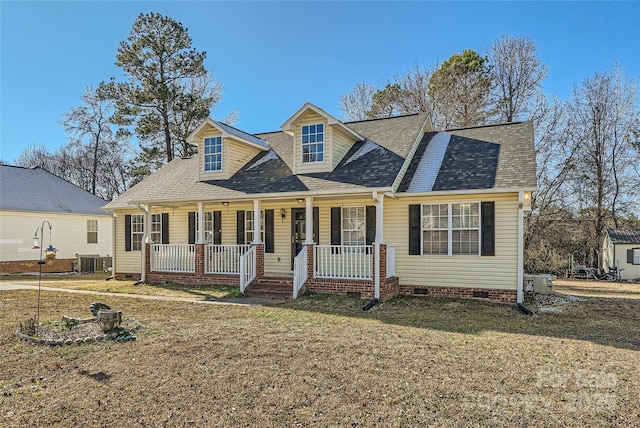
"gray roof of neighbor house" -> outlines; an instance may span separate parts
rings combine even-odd
[[[255,133],[256,138],[267,142],[271,149],[257,155],[230,178],[225,180],[199,181],[199,158],[175,159],[108,204],[102,209],[117,209],[131,207],[131,203],[156,202],[166,204],[176,202],[217,200],[250,197],[250,195],[319,192],[335,194],[351,192],[367,192],[373,189],[391,189],[405,162],[412,155],[412,148],[419,143],[398,192],[415,192],[445,190],[502,189],[535,189],[535,155],[533,147],[533,130],[531,122],[453,130],[443,133],[429,132],[420,138],[427,117],[425,113],[355,122],[344,124],[367,139],[355,143],[332,172],[293,174],[293,137],[285,132]],[[432,181],[428,186],[424,183],[425,177]],[[428,162],[420,162],[427,157]]]
[[[608,229],[607,233],[614,244],[640,244],[640,229]]]
[[[7,165],[0,165],[0,210],[5,210],[35,212],[47,212],[102,215],[106,214],[99,209],[105,204],[104,200],[57,176],[39,167],[29,168]]]
[[[512,123],[426,133],[416,151],[398,191],[411,193],[415,192],[468,190],[479,189],[532,189],[536,187],[536,173],[535,154],[533,142],[533,126],[531,121]]]

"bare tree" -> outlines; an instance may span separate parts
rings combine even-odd
[[[640,126],[640,112],[638,108],[638,84],[628,80],[617,67],[611,71],[598,73],[587,79],[579,86],[574,87],[568,103],[567,130],[565,138],[575,154],[570,179],[576,206],[592,223],[592,264],[597,262],[605,228],[609,224],[615,224],[619,212],[627,208],[637,207],[638,200],[629,193],[638,179],[634,167],[634,161],[637,157],[637,147],[633,144],[637,137]]]
[[[65,128],[66,132],[78,138],[72,140],[72,144],[80,146],[87,152],[82,157],[88,156],[87,163],[89,170],[83,176],[90,180],[90,184],[81,186],[96,195],[99,167],[108,146],[114,142],[114,135],[111,129],[113,125],[110,118],[114,111],[115,105],[113,101],[101,99],[92,87],[87,87],[81,97],[83,105],[72,108],[70,112],[63,114],[64,119],[61,123]],[[78,158],[79,154],[71,157]]]
[[[348,93],[340,96],[340,108],[343,114],[343,118],[347,121],[355,121],[364,120],[368,118],[367,112],[370,112],[373,102],[373,97],[376,91],[372,85],[368,83],[357,83],[352,90]]]
[[[548,67],[541,64],[538,58],[536,45],[532,40],[526,37],[512,37],[505,35],[493,42],[489,49],[490,69],[494,85],[495,99],[500,117],[500,121],[511,122],[520,118],[527,110],[528,104],[542,90],[542,82],[548,73]]]
[[[40,167],[48,171],[53,171],[55,162],[52,155],[44,145],[31,144],[15,159],[14,163],[19,166],[30,168],[31,167]]]

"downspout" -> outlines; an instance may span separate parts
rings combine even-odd
[[[517,264],[517,305],[520,310],[527,315],[532,315],[532,311],[527,308],[523,305],[523,299],[524,293],[523,286],[523,278],[524,274],[523,269],[524,247],[523,249],[524,241],[523,231],[524,227],[524,191],[519,191],[518,202],[518,221],[517,223],[518,233]]]
[[[107,281],[115,278],[116,266],[116,216],[115,211],[110,211],[110,215],[112,219],[112,243],[111,247],[112,259],[112,275],[106,278]]]
[[[144,221],[141,251],[141,279],[133,284],[138,285],[144,283],[146,280],[146,248],[148,231],[150,222],[149,215],[149,211],[148,207],[143,204],[138,204],[138,208],[144,213]]]
[[[363,307],[363,310],[367,311],[373,307],[380,299],[380,284],[381,280],[380,276],[381,270],[380,265],[381,261],[380,256],[380,245],[383,241],[383,233],[382,228],[383,220],[382,216],[383,210],[383,204],[384,194],[374,191],[372,195],[373,198],[376,202],[376,233],[374,245],[374,297],[368,304]]]

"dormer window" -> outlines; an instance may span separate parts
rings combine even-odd
[[[222,171],[222,137],[211,137],[204,139],[204,168],[205,172],[214,171]]]
[[[324,124],[315,124],[313,125],[306,125],[302,126],[302,163],[309,163],[324,162]]]

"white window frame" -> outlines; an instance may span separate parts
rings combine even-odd
[[[326,128],[323,123],[315,123],[317,124],[301,125],[301,160],[303,164],[322,163],[325,161],[325,136]],[[305,147],[308,151],[306,154],[308,160],[305,160]],[[318,131],[318,127],[322,127],[322,131]],[[320,146],[322,150],[318,150]],[[319,135],[322,139],[319,140]]]
[[[633,252],[633,265],[640,265],[640,248],[632,248]]]
[[[98,242],[98,220],[94,219],[87,219],[87,244],[97,244]]]
[[[158,244],[162,244],[162,213],[156,214],[151,214],[151,223],[150,234],[149,238],[151,243]]]
[[[143,243],[142,241],[144,234],[144,214],[131,214],[131,251],[141,251]]]
[[[481,256],[481,205],[479,201],[467,202],[429,203],[421,204],[421,255],[427,255],[458,256]],[[441,237],[446,231],[447,244],[446,251],[442,250],[435,252],[425,252],[425,232],[437,232]],[[456,241],[456,235],[463,235],[464,232],[469,232],[470,235],[476,234],[477,239],[473,240],[468,239],[464,240],[460,239]],[[425,216],[426,207],[437,207],[439,216]],[[469,244],[469,251],[462,252],[462,248],[465,243]],[[454,215],[454,206],[459,208],[460,215]],[[471,243],[477,245],[477,251],[471,251]],[[446,206],[446,217],[441,214]],[[446,223],[441,221],[446,218]],[[458,247],[456,252],[454,247]],[[441,240],[437,242],[445,242]]]
[[[210,137],[204,138],[203,146],[204,158],[203,157],[204,171],[207,172],[214,172],[222,170],[222,137]],[[210,145],[208,148],[208,143]]]
[[[366,206],[349,206],[347,207],[342,207],[341,218],[341,239],[342,245],[349,246],[362,246],[366,245]]]
[[[253,210],[245,210],[245,244],[251,244],[254,239],[254,235]],[[260,232],[261,242],[264,243],[265,241],[265,210],[260,210]]]
[[[205,244],[213,244],[214,224],[214,211],[204,211],[204,236]],[[199,213],[197,212],[195,213],[196,223],[196,227],[195,236],[198,237],[199,235],[199,226],[200,228]]]

